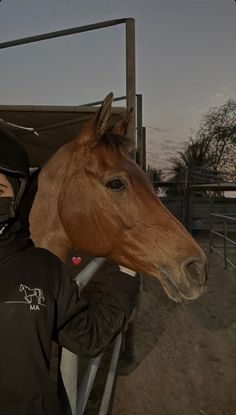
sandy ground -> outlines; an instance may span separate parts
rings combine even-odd
[[[140,306],[135,323],[135,358],[132,364],[126,365],[121,359],[111,415],[236,415],[236,272],[232,270],[224,271],[222,259],[215,255],[208,255],[210,272],[207,292],[200,299],[185,305],[179,305],[168,299],[157,280],[145,276]],[[207,244],[203,241],[199,241],[203,248],[207,251]]]
[[[127,363],[123,353],[119,360],[119,367],[110,415],[236,415],[236,271],[230,269],[225,272],[222,259],[214,254],[208,254],[208,239],[197,239],[207,254],[209,263],[209,279],[207,292],[199,299],[184,305],[177,304],[167,297],[158,281],[150,277],[144,277],[139,309],[135,320],[134,331],[134,358],[132,363]],[[109,362],[109,353],[104,356],[102,365],[96,378],[89,402],[86,408],[85,415],[94,415],[98,414]],[[117,267],[110,264],[105,264],[92,281],[92,285],[83,292],[91,298],[96,284],[100,284],[104,281],[112,285],[112,278],[119,278]],[[81,355],[79,367],[81,371],[81,376],[88,363]],[[231,259],[236,263],[236,253],[234,249]]]

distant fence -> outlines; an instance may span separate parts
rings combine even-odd
[[[236,210],[236,198],[213,198],[209,197],[203,198],[192,197],[190,209],[190,222],[191,230],[209,230],[211,222],[211,214],[225,215],[229,217],[234,217]],[[217,228],[221,229],[221,225],[222,221],[219,215],[218,220],[216,216],[214,222]],[[231,230],[236,232],[236,222],[231,222]]]
[[[227,269],[229,265],[236,270],[236,241],[229,237],[229,232],[232,229],[229,229],[229,224],[236,224],[236,217],[233,217],[215,213],[210,213],[210,227],[209,244],[209,248],[210,252],[213,252],[220,256],[224,259],[224,268]],[[221,231],[218,230],[219,226],[219,220],[221,223]],[[215,246],[215,237],[217,237],[217,243]],[[217,218],[217,230],[215,226],[216,225],[215,221]],[[233,256],[235,259],[235,264],[232,260]],[[219,241],[223,241],[219,244],[218,246]]]
[[[210,217],[211,213],[214,213],[228,216],[233,217],[236,211],[236,198],[226,198],[222,199],[218,198],[202,197],[192,197],[189,206],[188,225],[189,231],[208,231],[210,224]],[[171,212],[175,216],[181,221],[184,222],[184,211],[183,213],[184,205],[181,196],[173,196],[169,197],[159,197],[163,203]],[[214,220],[216,225],[220,229],[221,225],[221,221],[219,218]],[[231,223],[231,230],[236,232],[236,222]]]

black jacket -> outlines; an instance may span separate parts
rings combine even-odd
[[[71,351],[78,354],[83,352],[93,356],[103,351],[116,335],[123,327],[133,308],[138,288],[138,283],[134,278],[121,275],[116,281],[112,294],[107,292],[98,293],[92,304],[88,304],[83,298],[79,298],[76,284],[70,280],[61,261],[55,256],[46,250],[34,247],[31,241],[27,239],[19,238],[7,246],[0,248],[0,400],[0,415],[62,415],[62,409],[55,385],[50,377],[49,371],[52,341],[54,340]]]

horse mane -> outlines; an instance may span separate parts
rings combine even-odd
[[[119,153],[125,153],[130,152],[133,148],[134,146],[131,139],[128,136],[116,134],[111,131],[108,131],[101,136],[99,142],[98,140],[98,145],[100,144],[105,146],[107,148],[111,148],[114,152]]]

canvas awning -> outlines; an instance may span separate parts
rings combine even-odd
[[[8,122],[12,124],[19,125],[25,127],[33,127],[39,135],[37,136],[34,132],[23,130],[8,124],[7,126],[24,144],[30,159],[31,167],[39,166],[48,160],[58,148],[75,138],[84,122],[91,117],[98,108],[89,106],[24,106],[0,105],[0,119]],[[112,109],[111,125],[124,112],[124,108],[118,107]]]

